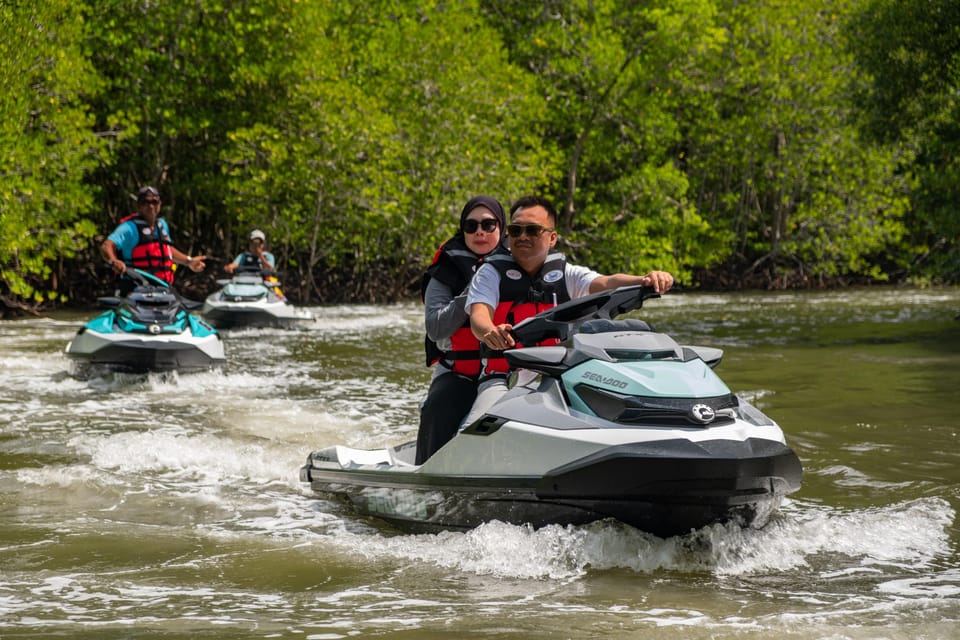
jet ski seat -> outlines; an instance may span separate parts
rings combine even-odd
[[[348,447],[341,445],[336,445],[337,462],[344,468],[354,468],[362,466],[374,466],[382,464],[391,464],[391,457],[386,449],[375,450],[364,450]]]

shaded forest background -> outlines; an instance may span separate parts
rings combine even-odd
[[[44,0],[0,5],[0,313],[34,311],[66,304],[87,305],[112,287],[96,248],[121,217],[135,210],[132,194],[145,183],[159,187],[177,248],[213,257],[204,274],[177,273],[178,287],[196,298],[209,292],[254,226],[266,230],[289,296],[299,302],[379,302],[417,296],[419,276],[439,243],[454,233],[462,203],[479,192],[510,202],[531,191],[552,197],[561,211],[561,247],[573,261],[607,272],[672,271],[683,286],[707,289],[817,287],[880,282],[934,284],[960,281],[960,3],[955,0],[586,0],[337,1],[329,0]]]

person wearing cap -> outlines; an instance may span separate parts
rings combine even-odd
[[[101,245],[101,254],[119,277],[118,294],[125,295],[134,289],[135,283],[124,273],[131,267],[147,272],[169,284],[174,282],[174,265],[183,265],[197,273],[205,268],[206,255],[190,256],[176,248],[172,242],[168,225],[160,215],[161,201],[158,190],[151,186],[144,186],[137,193],[137,211],[123,218],[115,229]]]
[[[275,268],[275,258],[273,254],[265,250],[266,237],[263,231],[256,229],[250,233],[248,249],[236,257],[232,263],[225,265],[224,270],[229,273],[234,273],[237,269],[264,272],[272,272]]]
[[[417,441],[416,464],[422,464],[456,434],[462,420],[474,402],[481,365],[479,357],[479,342],[471,333],[468,316],[464,308],[466,290],[473,275],[485,257],[500,251],[505,227],[505,215],[502,205],[494,198],[482,195],[471,198],[462,209],[458,231],[438,249],[422,280],[421,291],[425,306],[425,345],[426,365],[434,367],[430,386],[421,408]]]

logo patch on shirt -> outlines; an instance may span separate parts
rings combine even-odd
[[[520,271],[514,269],[510,269],[505,272],[506,277],[512,280],[519,280],[523,277]]]
[[[560,270],[552,270],[544,275],[543,280],[548,283],[557,282],[563,278],[563,272]]]

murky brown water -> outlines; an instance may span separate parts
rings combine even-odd
[[[451,637],[540,638],[955,638],[960,620],[960,413],[960,289],[870,290],[809,294],[672,294],[649,303],[641,316],[684,343],[723,347],[727,355],[717,371],[732,389],[754,401],[779,422],[805,465],[805,484],[764,531],[714,529],[664,541],[612,523],[538,530],[492,523],[467,533],[407,536],[316,497],[298,481],[298,470],[310,450],[336,443],[373,447],[413,438],[418,403],[430,374],[421,364],[421,309],[418,305],[317,307],[318,321],[306,331],[244,331],[225,334],[228,365],[223,371],[181,376],[114,376],[85,380],[71,378],[62,351],[77,327],[94,313],[0,322],[0,637],[246,638]]]

